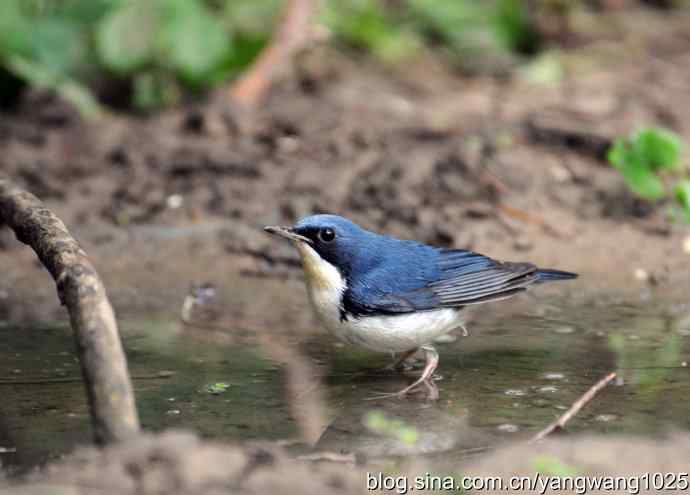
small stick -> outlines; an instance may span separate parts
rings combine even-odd
[[[530,441],[530,443],[541,440],[556,430],[563,430],[567,422],[571,419],[587,404],[595,397],[597,393],[610,383],[617,376],[617,372],[611,372],[594,385],[584,394],[562,415],[555,421],[550,424],[534,436]]]
[[[277,25],[270,41],[247,71],[230,87],[229,96],[231,101],[245,107],[252,107],[257,105],[263,97],[279,71],[283,70],[294,54],[307,44],[312,36],[312,21],[317,5],[315,0],[286,0],[283,14]]]
[[[570,237],[569,235],[549,223],[542,217],[513,206],[504,203],[500,203],[496,206],[499,210],[508,216],[522,221],[526,223],[537,225],[547,233],[557,238],[566,238]]]

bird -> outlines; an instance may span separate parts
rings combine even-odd
[[[266,232],[288,239],[296,248],[301,258],[309,301],[316,315],[325,328],[345,343],[358,345],[373,351],[397,354],[401,356],[393,366],[399,365],[420,350],[424,353],[425,363],[422,373],[412,384],[391,395],[402,397],[422,385],[428,389],[430,398],[437,399],[439,394],[433,382],[433,375],[439,363],[439,356],[433,344],[436,339],[456,329],[464,329],[463,307],[505,299],[527,290],[530,286],[546,282],[577,278],[577,273],[536,267],[533,263],[501,261],[470,250],[437,247],[412,240],[403,240],[370,231],[343,217],[331,214],[315,214],[302,219],[292,226],[265,226]]]

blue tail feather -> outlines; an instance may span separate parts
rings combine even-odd
[[[547,282],[552,281],[573,279],[578,277],[578,274],[570,272],[552,269],[539,269],[537,272],[538,278],[537,282]]]

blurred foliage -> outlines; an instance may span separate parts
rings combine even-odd
[[[113,81],[126,82],[125,87],[131,88],[131,103],[140,108],[147,109],[175,103],[186,93],[196,93],[235,75],[251,62],[269,37],[275,13],[280,4],[279,0],[225,0],[221,1],[183,0],[1,0],[0,5],[0,87],[2,103],[10,104],[24,84],[50,88],[73,103],[86,115],[97,113],[101,110],[92,92]]]
[[[466,69],[472,69],[479,59],[508,57],[512,53],[534,53],[539,45],[539,37],[523,0],[499,0],[484,2],[469,0],[401,0],[397,2],[385,2],[381,0],[344,0],[327,2],[323,20],[337,40],[370,53],[386,62],[398,62],[413,57],[424,47],[444,53],[451,62]]]
[[[569,476],[575,476],[582,473],[575,467],[565,463],[555,456],[549,455],[537,455],[532,460],[532,464],[535,471],[548,476],[564,477]]]
[[[217,382],[208,385],[205,387],[205,391],[213,395],[219,395],[225,392],[230,388],[230,384],[223,382]]]
[[[386,62],[397,62],[417,52],[422,46],[422,40],[397,9],[384,9],[383,2],[372,0],[346,0],[327,2],[324,7],[323,16],[323,21],[337,39],[352,47],[366,51]]]
[[[625,377],[626,382],[639,388],[640,391],[651,395],[664,393],[663,383],[672,377],[675,371],[682,369],[682,341],[679,333],[664,328],[650,329],[649,320],[641,320],[639,328],[634,329],[636,338],[632,340],[627,333],[614,333],[609,336],[609,348],[614,352],[619,375]]]
[[[92,114],[101,110],[94,94],[103,97],[113,87],[129,91],[124,101],[146,110],[175,103],[186,95],[194,95],[235,76],[249,65],[270,37],[277,14],[285,2],[279,0],[1,0],[0,9],[0,103],[12,103],[24,83],[51,88],[78,106],[83,113]],[[490,0],[482,3],[471,0],[324,0],[317,19],[328,29],[336,43],[360,50],[389,64],[409,60],[424,50],[433,51],[447,57],[451,63],[466,69],[515,63],[516,56],[535,53],[540,47],[540,36],[528,5],[541,5],[545,0],[533,4],[524,0]]]
[[[677,135],[668,130],[656,128],[647,128],[638,131],[628,138],[618,138],[609,150],[607,157],[609,162],[618,169],[629,188],[637,195],[644,199],[652,201],[669,197],[674,201],[673,216],[690,222],[690,181],[687,176],[687,169],[680,161],[681,141]],[[666,184],[675,181],[670,193]]]
[[[375,434],[394,439],[408,445],[414,445],[418,439],[418,433],[415,427],[404,422],[404,421],[386,416],[382,411],[375,410],[367,413],[364,418],[364,423],[365,427]]]
[[[79,79],[89,67],[88,39],[85,35],[85,28],[93,19],[94,8],[106,6],[104,0],[61,2],[52,2],[33,0],[3,0],[0,4],[0,63],[3,69],[0,87],[15,89],[15,94],[2,96],[9,104],[26,82],[39,87],[47,87],[76,104],[85,115],[98,112],[98,106],[88,90]]]

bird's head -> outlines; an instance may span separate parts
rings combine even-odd
[[[334,215],[314,215],[302,219],[292,227],[278,227],[274,226],[264,227],[267,232],[284,237],[292,241],[300,253],[307,279],[311,284],[334,284],[334,268],[342,280],[348,277],[352,270],[363,265],[368,261],[376,257],[376,252],[371,249],[373,240],[378,236],[363,229],[354,223],[342,217]]]

